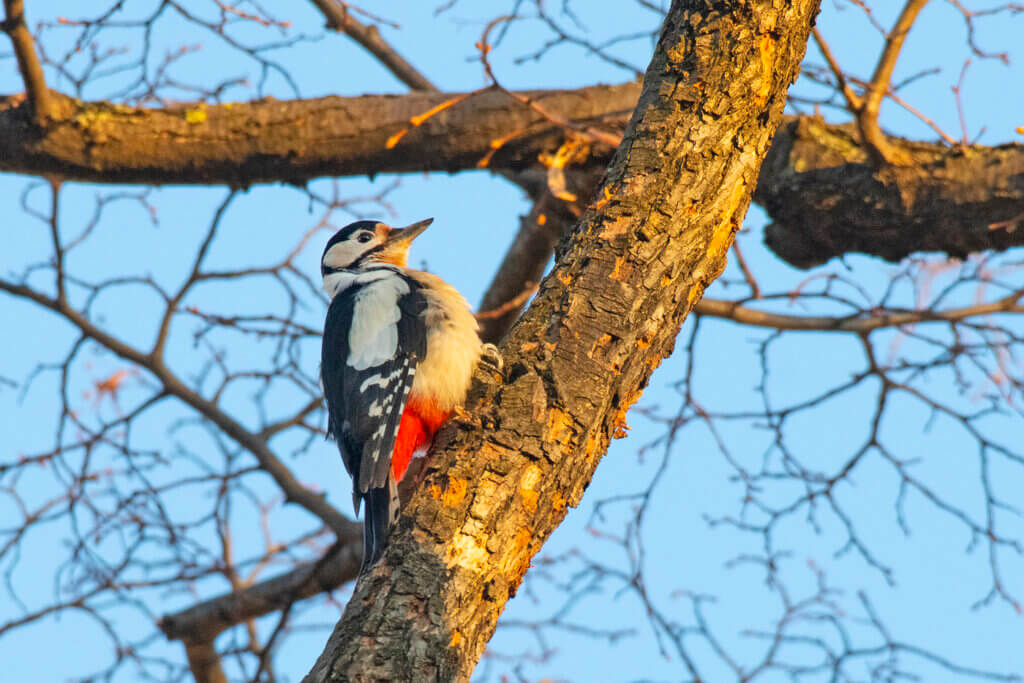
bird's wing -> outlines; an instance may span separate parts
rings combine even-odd
[[[329,430],[337,441],[345,466],[353,478],[356,502],[371,490],[387,488],[392,453],[399,426],[418,364],[426,354],[425,298],[415,282],[389,269],[384,275],[349,288],[335,297],[329,307],[324,333],[321,371],[329,414]]]

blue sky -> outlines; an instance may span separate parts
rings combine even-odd
[[[643,527],[648,595],[660,611],[684,626],[694,623],[684,591],[717,596],[704,610],[716,635],[739,659],[756,662],[765,644],[744,631],[767,628],[778,617],[779,603],[758,566],[728,561],[762,552],[761,537],[708,521],[738,516],[743,490],[708,429],[694,421],[679,431],[669,449],[656,442],[683,400],[678,385],[689,360],[684,348],[692,321],[630,418],[630,438],[614,442],[584,499],[546,546],[541,559],[578,551],[613,568],[630,566],[622,549],[587,532],[595,502],[644,488],[664,462]],[[855,551],[836,554],[846,543],[841,521],[825,508],[783,519],[776,535],[782,575],[798,599],[813,590],[816,569],[843,593],[833,596],[865,644],[876,642],[863,626],[858,591],[864,592],[896,638],[964,664],[1006,673],[1024,671],[1024,619],[1003,602],[972,610],[990,583],[985,545],[965,554],[971,539],[963,524],[911,491],[902,507],[910,534],[901,533],[895,521],[900,481],[881,457],[868,457],[835,493],[873,554],[892,569],[892,586]],[[444,277],[477,303],[528,205],[513,186],[484,172],[406,176],[386,197],[392,214],[369,202],[361,210],[402,224],[433,215],[437,220],[411,257]],[[169,288],[181,282],[224,188],[164,188],[147,194],[159,224],[135,201],[111,204],[95,233],[68,265],[82,277],[96,279],[112,274],[147,276]],[[682,680],[685,673],[674,653],[663,654],[636,595],[606,578],[576,604],[568,620],[577,625],[635,632],[612,643],[558,628],[545,634],[558,653],[548,660],[523,663],[522,676],[574,680]],[[486,85],[473,45],[496,8],[464,1],[436,18],[433,3],[394,2],[379,2],[373,11],[401,22],[401,29],[382,29],[408,59],[445,91],[462,91]],[[895,397],[880,429],[886,443],[900,459],[918,458],[915,475],[973,516],[984,516],[976,445],[950,420],[931,417],[916,401]],[[298,189],[274,186],[254,188],[233,199],[209,258],[209,267],[226,269],[273,264],[319,221],[321,211]],[[968,135],[990,145],[1022,140],[1013,129],[1024,124],[1019,15],[981,23],[978,42],[1010,53],[1011,66],[974,58],[963,89]],[[66,680],[109,665],[112,653],[95,620],[70,612],[0,637],[0,652],[11,680]],[[934,66],[940,71],[909,86],[900,94],[957,138],[961,126],[952,92],[968,54],[962,18],[950,4],[928,5],[897,66],[895,81]],[[694,387],[709,411],[759,410],[760,350],[770,332],[705,319],[696,346]],[[789,334],[767,346],[769,396],[775,405],[795,404],[844,381],[864,366],[857,340],[832,333]],[[343,36],[328,35],[273,54],[289,69],[303,97],[405,91],[386,71]],[[548,36],[534,23],[512,29],[493,57],[503,84],[513,88],[557,88],[626,81],[631,76],[577,50],[559,46],[541,60],[515,63],[515,57],[533,52]],[[878,383],[871,381],[788,424],[785,438],[796,456],[824,471],[845,461],[867,435]],[[154,35],[153,55],[197,42],[204,47],[179,61],[172,73],[184,80],[245,76],[253,85],[228,92],[226,99],[294,96],[290,85],[273,71],[258,93],[259,67],[169,15]],[[0,317],[18,332],[0,337],[0,375],[22,383],[36,363],[57,361],[75,339],[64,324],[33,306],[0,295]],[[765,289],[787,292],[813,274],[844,274],[877,298],[900,266],[855,256],[806,273],[779,262],[760,242],[765,216],[753,207],[740,244]],[[7,437],[0,462],[52,448],[58,383],[53,373],[38,377],[27,393],[0,387],[0,428]],[[179,406],[168,402],[136,427],[137,442],[176,458],[173,471],[155,471],[155,477],[180,477],[195,466],[184,453],[218,460],[221,446]],[[28,610],[41,606],[75,575],[74,567],[58,573],[53,559],[66,553],[67,527],[58,523],[28,538],[10,580]],[[23,190],[39,181],[3,174],[0,195],[5,202],[3,275],[7,276],[47,257],[47,227],[16,208]],[[826,0],[818,25],[844,68],[868,76],[882,39],[852,4]],[[273,443],[292,465],[301,480],[318,486],[346,513],[350,491],[332,445],[286,434]],[[150,343],[159,300],[140,287],[126,287],[96,301],[95,318],[134,344]],[[551,570],[540,562],[506,612],[507,622],[541,619],[563,603],[561,581],[580,580],[578,558]],[[192,302],[222,314],[279,310],[287,304],[278,286],[256,281],[244,288],[208,286]],[[580,18],[598,39],[651,28],[655,16],[628,2],[600,1],[580,7]],[[113,611],[120,629],[152,629],[145,612],[159,616],[225,590],[225,582],[209,578],[192,586],[194,593],[146,593],[144,609]],[[732,456],[749,467],[779,459],[770,434],[754,419],[717,424]],[[68,391],[83,413],[114,410],[82,395],[125,363],[86,347]],[[97,196],[144,189],[70,184],[61,192],[61,234],[68,240],[86,225]],[[313,628],[294,634],[276,654],[278,672],[299,680],[322,647],[327,631]],[[169,360],[188,377],[200,372],[202,353],[184,321],[176,327]],[[212,337],[232,367],[257,366],[272,350],[225,334]],[[880,357],[920,359],[929,353],[928,345],[885,332],[871,338]],[[254,511],[243,502],[230,515],[240,554],[262,547]],[[927,126],[889,103],[883,111],[883,127],[912,138],[934,139]],[[298,3],[270,8],[294,23],[287,35],[321,34],[313,7]],[[224,401],[243,424],[256,424],[255,384],[242,383]],[[272,533],[285,539],[313,528],[307,514],[284,508],[272,513]],[[196,488],[168,498],[169,514],[187,519],[209,504],[209,492]],[[536,647],[530,631],[501,626],[492,646],[498,655]],[[54,472],[38,471],[19,480],[18,492],[29,500],[41,501],[54,492]],[[344,179],[338,185],[341,197],[373,196],[396,182],[390,177]],[[1010,500],[1024,487],[1022,470],[996,461],[991,472],[999,491]],[[938,372],[928,390],[963,408],[974,404],[971,389],[958,396],[952,374]],[[707,681],[732,680],[730,672],[705,643],[693,643]],[[1020,416],[993,420],[985,425],[996,442],[1020,443]],[[643,69],[649,57],[649,39],[617,45],[616,54]],[[265,404],[272,416],[293,411],[300,394],[280,387]],[[330,626],[338,609],[320,605],[301,608],[300,624]],[[1005,555],[1006,588],[1024,596],[1024,562]],[[902,661],[923,680],[962,680],[918,658]],[[324,231],[296,259],[300,270],[315,278]],[[595,527],[613,534],[631,514],[629,505],[614,507]],[[734,263],[708,296],[742,295]],[[0,92],[21,90],[12,59],[0,60]],[[120,397],[126,407],[146,395],[146,377],[138,377]],[[106,97],[123,85],[116,75],[84,93],[87,98]],[[783,483],[764,492],[764,500],[782,505],[796,494]],[[133,33],[110,34],[104,46],[138,49]],[[29,205],[46,211],[50,190],[42,184],[27,195]],[[493,677],[514,667],[491,656],[479,672]],[[77,2],[47,5],[51,17],[77,15]],[[787,313],[836,313],[834,305],[797,310],[782,303],[772,306]],[[0,622],[17,617],[22,607],[0,598]],[[897,7],[878,2],[877,20],[891,26]],[[180,657],[180,648],[155,638],[150,651]],[[915,291],[898,287],[894,304],[912,305]],[[257,495],[270,496],[274,489],[257,477],[250,483]],[[301,316],[315,327],[323,311],[312,304]],[[15,514],[9,498],[0,498],[0,520]],[[304,348],[303,363],[315,368],[315,343]],[[1009,534],[1024,537],[1020,521],[1004,520]],[[29,3],[30,19],[42,19],[42,3]],[[331,193],[332,180],[313,183],[314,192]],[[933,292],[956,275],[936,274]],[[792,659],[809,662],[811,655],[794,647]],[[48,277],[38,273],[29,282],[46,289]],[[950,303],[967,303],[973,292],[962,291]],[[795,92],[821,92],[803,81]],[[50,72],[51,87],[70,88]],[[72,643],[48,658],[55,642]],[[128,666],[119,681],[138,675]],[[771,672],[758,680],[783,680]],[[208,530],[195,537],[212,543]]]

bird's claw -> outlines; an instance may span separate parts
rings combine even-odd
[[[486,343],[482,345],[481,354],[481,362],[485,363],[499,374],[503,374],[504,361],[497,347],[494,344]]]

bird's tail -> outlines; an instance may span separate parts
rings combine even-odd
[[[399,501],[395,479],[389,473],[387,485],[379,488],[370,488],[365,495],[363,535],[363,558],[360,570],[360,574],[367,571],[379,560],[382,555],[388,539],[390,528],[397,519],[399,508]]]

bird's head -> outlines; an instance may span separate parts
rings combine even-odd
[[[408,250],[413,240],[433,222],[432,217],[402,228],[393,228],[383,223],[375,221],[357,221],[339,230],[326,244],[321,261],[321,270],[325,286],[330,292],[333,288],[328,286],[329,276],[345,271],[354,271],[373,263],[386,263],[402,267],[406,266],[408,258]]]

